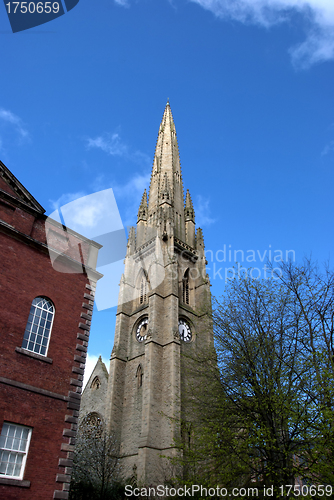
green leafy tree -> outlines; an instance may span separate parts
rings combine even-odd
[[[284,264],[275,278],[267,280],[252,279],[248,276],[229,282],[223,297],[214,303],[213,322],[215,351],[206,351],[185,363],[189,372],[187,388],[187,407],[193,407],[184,420],[180,445],[184,482],[197,484],[200,477],[203,484],[220,484],[226,487],[256,485],[274,485],[274,498],[281,498],[281,485],[307,482],[333,484],[333,353],[334,281],[333,274],[327,268],[323,274],[306,260],[303,265]]]
[[[230,441],[232,450],[245,465],[249,467],[249,480],[273,485],[275,493],[279,497],[279,486],[283,484],[294,484],[295,477],[301,473],[301,463],[294,458],[302,453],[305,435],[305,415],[309,406],[312,402],[304,389],[308,379],[308,371],[304,363],[304,354],[302,346],[304,332],[296,328],[294,310],[294,298],[289,290],[272,280],[256,280],[245,277],[231,282],[222,301],[216,304],[214,314],[214,329],[221,388],[228,405],[236,421],[236,436]],[[238,448],[234,443],[239,441],[243,444]],[[241,456],[239,449],[243,451]]]
[[[310,435],[309,446],[305,460],[309,470],[310,481],[334,485],[334,377],[334,274],[327,265],[322,272],[318,266],[305,258],[304,264],[297,266],[290,263],[282,265],[277,277],[282,285],[292,293],[296,302],[296,315],[299,321],[299,327],[305,331],[303,348],[307,362],[310,378],[307,388],[313,404],[309,412]]]

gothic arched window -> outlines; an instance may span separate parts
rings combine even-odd
[[[182,282],[182,295],[183,303],[190,305],[189,304],[189,269],[187,269],[184,274],[184,276]]]
[[[91,384],[91,389],[94,389],[95,390],[100,388],[101,384],[100,380],[98,376],[96,376],[93,380]]]
[[[140,282],[140,305],[141,305],[147,302],[147,280],[145,275],[143,275]]]
[[[51,332],[55,310],[53,303],[48,299],[44,297],[37,297],[33,299],[28,320],[25,331],[22,344],[22,348],[26,349],[42,356],[46,356],[48,348]]]
[[[92,412],[85,416],[80,425],[80,432],[90,437],[101,437],[103,432],[103,420],[101,416],[97,413],[96,412]]]

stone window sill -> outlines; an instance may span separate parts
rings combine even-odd
[[[12,486],[16,486],[26,488],[30,488],[31,482],[26,480],[10,479],[11,478],[0,477],[0,484],[5,485]]]
[[[47,363],[52,364],[53,362],[53,360],[52,359],[45,356],[40,355],[23,348],[17,347],[16,346],[15,351],[19,353],[33,358]]]

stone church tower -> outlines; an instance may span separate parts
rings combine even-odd
[[[117,434],[120,445],[124,477],[130,477],[135,473],[139,482],[144,485],[159,484],[168,476],[168,461],[161,456],[174,456],[178,453],[176,443],[180,439],[181,421],[189,419],[184,394],[186,383],[185,359],[187,355],[195,356],[198,349],[212,344],[212,331],[208,326],[211,307],[209,278],[206,273],[203,237],[201,229],[195,229],[195,214],[189,191],[184,194],[176,131],[170,106],[167,102],[159,130],[151,178],[149,195],[144,191],[138,213],[137,228],[130,228],[124,274],[121,278],[114,344],[111,358],[104,418],[109,429]],[[90,391],[89,386],[82,395],[86,416]],[[94,371],[90,380],[96,380]]]

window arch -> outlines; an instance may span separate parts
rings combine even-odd
[[[100,388],[101,384],[100,380],[98,376],[96,376],[93,380],[91,384],[91,389],[96,390]]]
[[[84,417],[80,424],[79,428],[80,432],[92,438],[96,437],[97,438],[101,437],[104,429],[104,424],[103,419],[99,413],[95,412],[91,412]]]
[[[36,297],[32,302],[31,308],[22,343],[22,348],[26,349],[40,355],[46,356],[48,348],[54,316],[55,308],[51,300],[44,297]]]
[[[183,277],[182,284],[182,299],[185,304],[189,305],[189,267],[185,272]]]
[[[143,381],[143,370],[141,364],[139,364],[137,370],[136,374],[137,382],[137,386],[139,389],[142,385]]]
[[[144,304],[147,302],[148,298],[148,282],[147,277],[144,271],[143,270],[142,275],[140,280],[139,291],[139,301],[140,305]]]

